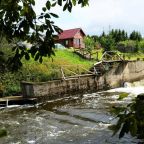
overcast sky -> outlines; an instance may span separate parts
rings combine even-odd
[[[144,0],[90,0],[89,5],[89,6],[82,8],[79,6],[74,7],[72,11],[72,13],[67,12],[63,12],[61,7],[57,6],[52,11],[60,16],[59,17],[58,19],[54,19],[56,25],[63,29],[79,28],[79,27],[83,29],[86,34],[90,34],[91,35],[95,34],[97,35],[101,34],[103,30],[106,32],[113,28],[114,29],[118,28],[126,30],[129,33],[134,30],[140,31],[144,36]],[[36,8],[35,8],[37,12],[40,12],[41,8],[45,3],[46,0],[36,0]]]

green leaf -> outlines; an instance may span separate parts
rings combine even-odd
[[[76,0],[72,0],[73,5],[75,6],[76,4]]]
[[[58,33],[62,32],[62,30],[58,27],[54,25],[53,26],[55,31]]]
[[[66,3],[63,8],[63,12],[64,11],[68,8],[68,4]]]
[[[45,12],[46,11],[46,7],[44,7],[41,9]]]
[[[47,13],[43,16],[46,18],[51,18],[51,16]]]
[[[38,19],[43,19],[44,16],[39,16]]]
[[[35,5],[35,0],[30,0],[31,4],[34,5]]]
[[[51,5],[50,1],[47,1],[46,4],[47,9],[50,10],[51,6]]]
[[[79,0],[78,3],[79,4],[83,3],[82,2],[82,0]]]
[[[53,7],[55,7],[56,6],[56,2],[51,5]]]
[[[68,6],[69,7],[67,7],[69,12],[71,12],[72,8],[72,3],[73,2],[69,1]]]
[[[128,121],[128,118],[124,123],[120,132],[119,137],[120,138],[121,138],[125,135],[124,134],[129,132],[130,130],[130,121]]]
[[[62,6],[62,0],[58,0],[58,5]]]
[[[68,9],[68,11],[71,12],[72,8],[69,4]]]
[[[53,13],[50,13],[53,17],[58,18],[59,16]]]

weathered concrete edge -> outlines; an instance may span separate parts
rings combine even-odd
[[[94,76],[88,76],[77,78],[70,79],[66,80],[57,80],[45,82],[37,83],[25,82],[21,82],[21,85],[24,98],[25,97],[34,97],[46,99],[52,99],[61,98],[70,95],[81,93],[92,92],[96,92],[103,89],[108,88],[113,88],[120,87],[125,81],[130,82],[142,79],[144,79],[144,62],[142,61],[135,61],[131,62],[119,63],[109,71],[102,76],[98,77]]]
[[[21,81],[21,86],[24,98],[25,97],[36,97],[38,98],[43,97],[43,99],[54,99],[59,98],[70,95],[75,95],[73,94],[88,92],[95,91],[96,87],[97,89],[96,85],[97,79],[96,81],[95,76],[84,76],[86,77],[75,78],[64,80],[59,80],[51,81],[40,83],[33,83]]]

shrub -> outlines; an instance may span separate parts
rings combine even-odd
[[[130,40],[125,40],[127,41],[123,41],[119,42],[117,46],[119,51],[124,52],[138,52],[138,45],[136,41]]]
[[[3,93],[5,95],[17,95],[15,94],[20,93],[20,86],[19,82],[20,78],[20,75],[16,73],[7,72],[3,74],[1,74],[1,81],[4,88]]]

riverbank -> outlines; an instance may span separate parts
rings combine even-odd
[[[20,83],[21,81],[36,82],[44,82],[53,80],[60,79],[63,77],[62,70],[63,72],[65,77],[73,75],[78,75],[88,73],[88,71],[93,65],[93,64],[97,62],[94,60],[92,61],[81,58],[81,57],[74,53],[72,49],[66,49],[62,50],[55,50],[55,56],[54,56],[51,58],[44,58],[43,63],[41,64],[31,59],[29,61],[23,60],[23,67],[19,70],[16,72],[4,71],[6,72],[0,73],[0,96],[9,96],[13,95],[14,96],[18,95],[22,95],[21,90]],[[130,54],[129,52],[129,55],[125,54],[125,58],[127,59],[131,58],[128,56],[130,55],[132,59],[137,59],[138,56],[142,57],[142,54],[138,53],[139,54],[134,53]],[[99,61],[102,54],[102,51],[100,51],[98,55],[99,55]],[[96,57],[95,54],[94,57]]]
[[[21,95],[21,90],[20,83],[21,81],[38,82],[43,82],[52,80],[59,79],[62,77],[61,71],[61,67],[63,67],[65,75],[70,75],[73,73],[71,72],[78,73],[86,73],[86,71],[82,68],[88,69],[92,66],[94,62],[92,61],[86,60],[82,58],[77,55],[71,50],[63,49],[65,50],[56,50],[55,52],[55,56],[54,56],[51,58],[44,58],[43,62],[42,64],[32,59],[28,60],[30,61],[24,60],[23,61],[23,65],[21,69],[20,69],[16,72],[5,71],[4,73],[0,73],[0,96],[9,96],[13,95],[13,96],[17,95]]]
[[[107,89],[114,88],[122,86],[125,82],[131,82],[140,80],[144,78],[144,61],[119,61],[118,63],[114,62],[111,65],[112,68],[107,71],[102,75],[97,76],[96,74],[87,76],[79,77],[80,76],[73,78],[65,79],[40,83],[22,82],[21,84],[22,88],[23,96],[28,98],[31,97],[36,97],[39,99],[49,100],[51,99],[53,100],[58,98],[62,98],[68,95],[91,92],[98,92],[96,91]],[[105,65],[107,65],[110,63],[108,62],[109,63]]]

